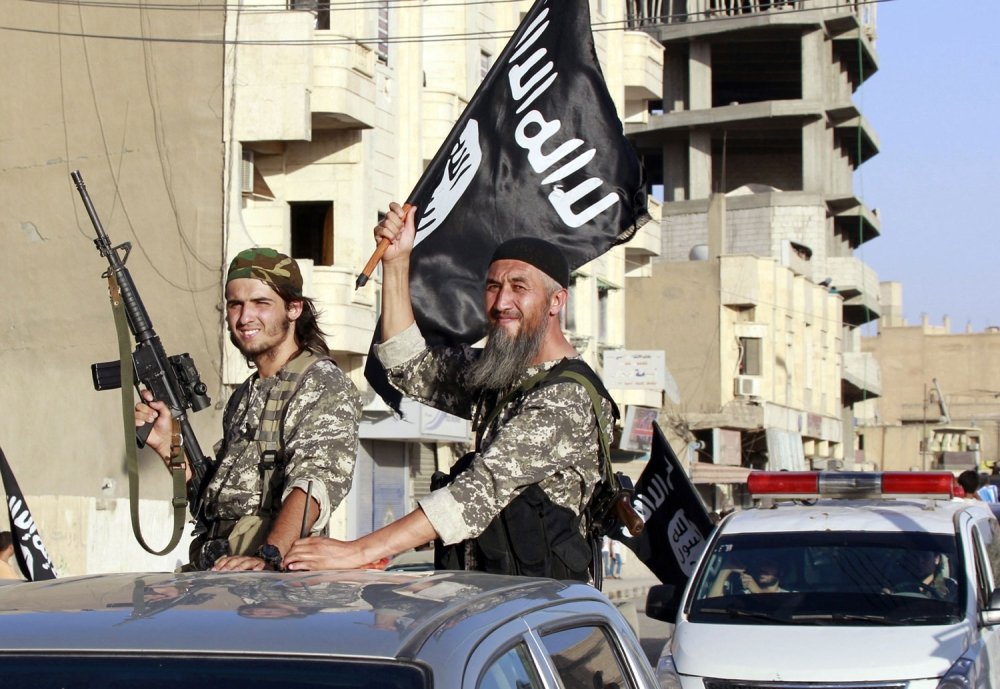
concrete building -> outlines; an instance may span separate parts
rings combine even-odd
[[[718,464],[759,465],[787,469],[789,456],[803,458],[805,467],[853,466],[853,403],[880,394],[879,374],[870,356],[861,351],[858,326],[879,317],[877,277],[853,252],[859,245],[878,236],[879,218],[853,192],[852,175],[859,165],[878,152],[877,138],[852,101],[852,94],[876,69],[873,4],[821,1],[725,3],[709,0],[664,4],[660,18],[647,3],[631,5],[630,21],[665,45],[664,98],[645,123],[629,124],[627,130],[663,194],[663,251],[654,268],[654,286],[628,285],[630,329],[648,330],[644,347],[663,342],[669,370],[688,397],[664,407],[660,417],[675,429],[677,443],[704,445],[700,459]],[[676,276],[708,276],[719,289],[683,290],[684,300],[665,292],[657,303],[658,324],[632,325],[651,305],[646,290],[669,285],[680,290]],[[692,330],[707,338],[676,352],[676,338],[690,338]],[[750,415],[735,395],[756,401],[758,408]],[[686,263],[692,258],[709,260],[699,266]],[[818,291],[836,291],[837,297],[823,297]],[[839,314],[830,310],[832,300],[839,302]],[[739,471],[723,480],[739,482]],[[692,328],[697,313],[706,321]],[[782,410],[777,421],[767,410]],[[725,228],[712,237],[710,227]]]
[[[936,469],[989,471],[1000,458],[1000,327],[991,327],[982,332],[952,332],[948,317],[939,325],[932,325],[925,316],[918,325],[910,325],[902,317],[902,286],[898,283],[882,283],[883,316],[879,319],[877,336],[862,338],[862,349],[878,360],[884,383],[882,396],[859,406],[859,452],[867,461],[887,470]]]
[[[120,403],[115,393],[92,391],[88,364],[115,358],[113,327],[99,273],[106,267],[91,244],[92,230],[68,176],[80,168],[112,240],[134,244],[129,266],[168,353],[190,351],[213,400],[213,407],[191,417],[204,450],[218,437],[223,403],[249,370],[226,336],[220,309],[224,265],[242,248],[265,244],[293,254],[303,268],[307,294],[316,297],[335,357],[367,396],[354,489],[334,519],[333,534],[353,538],[409,511],[436,468],[447,465],[469,442],[467,423],[411,404],[399,420],[370,392],[361,372],[378,313],[380,276],[358,291],[353,280],[373,249],[371,230],[390,201],[404,199],[530,3],[433,4],[374,3],[343,8],[294,3],[287,10],[259,1],[209,7],[181,1],[170,11],[122,2],[95,6],[41,5],[2,0],[0,88],[16,97],[1,99],[0,180],[4,236],[12,238],[0,276],[12,307],[5,311],[0,364],[13,375],[0,391],[0,438],[60,573],[171,568],[187,556],[182,546],[168,557],[147,556],[134,541],[129,524]],[[624,348],[625,277],[646,274],[663,244],[655,222],[632,241],[576,271],[566,328],[585,358],[600,369],[604,353]],[[594,34],[609,88],[623,118],[641,126],[649,117],[648,101],[662,97],[663,48],[644,32],[615,30]],[[142,529],[151,546],[163,545],[169,536],[169,482],[158,462],[145,457],[142,468]],[[621,0],[592,1],[593,23],[621,20],[626,12]],[[613,391],[645,402],[649,393]]]

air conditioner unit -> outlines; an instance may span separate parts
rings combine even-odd
[[[254,151],[244,149],[242,153],[242,158],[240,168],[240,180],[242,193],[252,194],[254,189]]]
[[[761,378],[757,376],[736,376],[734,380],[734,394],[741,397],[760,397]]]

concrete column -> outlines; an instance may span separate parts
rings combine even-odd
[[[802,99],[808,101],[823,101],[835,89],[835,85],[830,78],[831,48],[826,41],[822,30],[817,29],[803,34],[801,41],[801,69]]]
[[[662,146],[662,154],[664,197],[665,202],[687,200],[688,162],[687,148],[682,141],[669,141]]]
[[[711,133],[706,131],[691,132],[688,152],[689,164],[689,199],[695,199],[708,198],[712,191]]]
[[[712,84],[711,61],[711,49],[710,44],[704,41],[692,41],[689,46],[688,74],[689,82],[689,106],[690,110],[706,109],[712,107]]]
[[[663,96],[662,100],[664,113],[683,111],[688,109],[688,54],[686,45],[669,44],[665,46],[663,74]]]
[[[832,154],[833,146],[832,130],[827,129],[826,122],[821,118],[804,125],[802,129],[802,191],[821,193],[831,190],[828,160]]]

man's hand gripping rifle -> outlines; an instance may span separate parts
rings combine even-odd
[[[210,405],[207,388],[201,380],[193,361],[187,353],[168,357],[153,327],[125,263],[131,250],[129,241],[113,247],[97,215],[79,171],[70,173],[98,236],[94,242],[100,254],[108,260],[109,268],[102,276],[109,280],[113,303],[120,298],[129,328],[137,346],[131,356],[135,389],[140,391],[140,384],[152,393],[153,399],[165,402],[180,430],[181,442],[181,462],[185,453],[191,466],[192,477],[187,492],[193,515],[198,515],[201,488],[210,463],[201,450],[186,413],[188,409],[198,411]],[[118,389],[122,385],[120,361],[92,364],[95,390]],[[145,424],[136,429],[137,447],[143,447],[152,425]]]

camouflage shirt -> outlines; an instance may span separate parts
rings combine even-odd
[[[287,460],[281,497],[282,502],[295,487],[305,491],[312,479],[311,495],[320,504],[320,514],[311,532],[320,534],[325,528],[331,514],[350,489],[358,443],[358,432],[362,403],[360,395],[353,383],[331,360],[315,362],[304,374],[297,392],[287,404],[282,436]],[[217,516],[223,519],[234,519],[259,513],[262,494],[262,475],[259,467],[260,453],[255,435],[267,397],[279,382],[280,373],[262,380],[256,373],[250,378],[247,391],[235,408],[231,418],[224,422],[225,437],[231,439],[225,447],[221,462],[205,493],[207,501],[217,503]]]
[[[509,502],[529,485],[537,484],[554,503],[581,514],[601,476],[599,454],[598,429],[590,398],[581,384],[561,382],[515,394],[484,432],[476,457],[451,485],[435,491],[418,502],[445,545],[478,536]],[[429,348],[415,325],[376,347],[377,354],[387,370],[390,382],[408,397],[463,418],[472,418],[481,402],[479,393],[464,385],[464,373],[481,351],[467,346],[456,348]],[[513,388],[537,372],[554,367],[559,361],[552,361],[527,368]],[[606,428],[612,428],[612,405],[605,399],[602,406]]]

